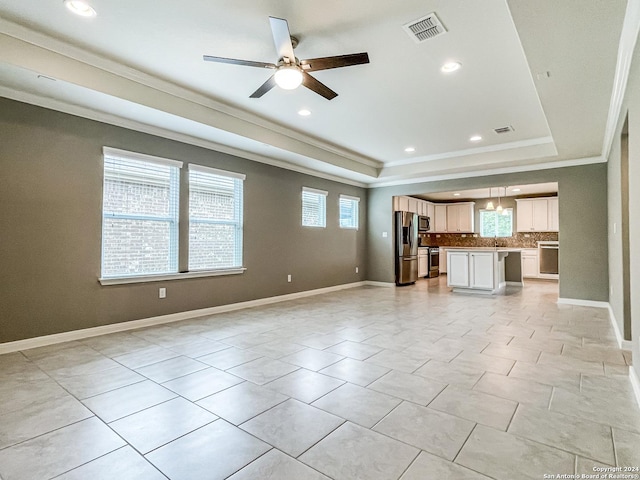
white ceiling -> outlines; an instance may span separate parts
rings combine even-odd
[[[407,0],[400,2],[364,0],[310,2],[194,0],[175,2],[144,0],[89,0],[99,14],[90,20],[72,15],[59,0],[38,1],[0,0],[0,95],[149,132],[297,170],[372,186],[506,169],[527,169],[602,161],[618,51],[626,4],[625,0],[483,0]],[[267,16],[287,18],[292,33],[301,40],[295,54],[301,59],[368,51],[371,64],[316,72],[312,75],[340,94],[330,102],[303,87],[290,92],[276,88],[257,100],[248,97],[272,72],[261,69],[201,61],[203,54],[276,63],[277,59]],[[404,31],[401,25],[435,11],[449,32],[417,45]],[[458,72],[443,75],[439,66],[452,59],[463,64]],[[498,136],[492,129],[512,125],[515,131]],[[296,111],[307,107],[313,115],[301,118]],[[473,134],[483,135],[482,142],[468,142]],[[404,153],[406,146],[416,147],[414,153]]]

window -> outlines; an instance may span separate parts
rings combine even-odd
[[[242,222],[243,202],[243,187],[244,175],[189,164],[189,258],[188,262],[189,270],[206,270],[242,267],[242,250],[243,226]]]
[[[502,213],[497,212],[494,210],[480,210],[480,229],[481,237],[511,237],[513,229],[513,209],[509,208],[505,208]]]
[[[359,215],[359,198],[345,195],[340,195],[339,202],[339,211],[340,227],[348,229],[358,229]]]
[[[104,147],[104,170],[101,274],[103,278],[175,273],[178,271],[178,236],[179,180],[181,162],[121,151]]]
[[[303,187],[302,196],[302,226],[319,227],[326,228],[326,197],[328,192],[307,187]]]

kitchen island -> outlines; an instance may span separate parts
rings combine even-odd
[[[447,285],[453,288],[453,292],[460,292],[478,294],[492,295],[504,293],[507,283],[522,286],[522,276],[520,254],[520,249],[507,249],[483,248],[463,249],[447,249]],[[507,257],[511,257],[508,262]]]

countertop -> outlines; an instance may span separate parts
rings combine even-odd
[[[537,250],[536,247],[527,248],[507,247],[449,247],[444,246],[439,247],[446,250],[479,251],[490,251],[513,252],[520,252],[524,250]]]

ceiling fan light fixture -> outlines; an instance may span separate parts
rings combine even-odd
[[[299,67],[292,65],[286,65],[278,68],[274,76],[276,84],[281,88],[287,90],[292,90],[298,88],[302,83],[303,75]]]
[[[95,9],[85,1],[81,0],[64,0],[64,3],[68,10],[77,15],[85,17],[93,17],[97,15]]]

